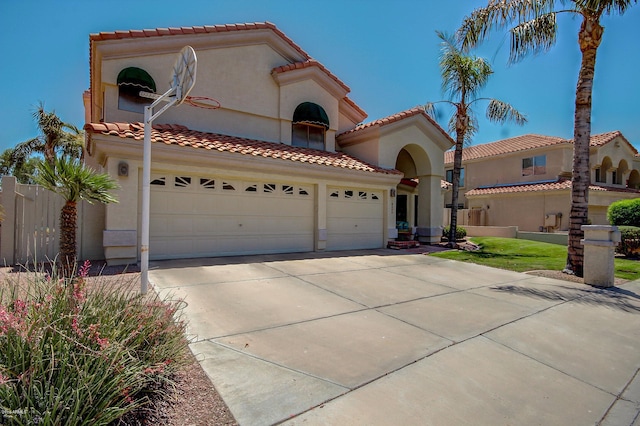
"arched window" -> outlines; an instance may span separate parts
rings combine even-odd
[[[119,93],[118,104],[118,109],[135,112],[144,113],[144,106],[150,104],[154,100],[139,96],[140,91],[156,93],[156,86],[154,80],[145,70],[134,67],[129,67],[124,69],[118,74],[117,81]]]
[[[292,146],[298,146],[321,150],[325,150],[325,135],[326,131],[329,127],[329,119],[324,109],[320,106],[314,103],[308,102],[304,102],[297,106],[293,116],[292,125]]]

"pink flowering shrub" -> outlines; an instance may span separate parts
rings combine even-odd
[[[184,325],[177,315],[180,302],[161,301],[156,297],[138,295],[130,290],[130,283],[122,282],[115,286],[98,283],[87,288],[89,264],[85,263],[74,281],[60,280],[40,273],[26,283],[0,282],[0,424],[96,425],[113,423],[127,413],[145,404],[154,392],[160,392],[180,366],[185,352]]]

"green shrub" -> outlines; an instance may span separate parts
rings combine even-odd
[[[104,281],[88,288],[86,278],[89,266],[86,262],[78,278],[70,281],[41,273],[29,273],[27,282],[8,282],[0,283],[0,388],[0,424],[9,425],[37,424],[48,425],[105,425],[117,420],[127,413],[147,403],[154,392],[159,392],[183,362],[185,342],[183,337],[184,325],[175,315],[179,307],[178,302],[164,302],[153,296],[142,296],[131,290],[131,284],[123,281],[115,285]]]
[[[466,229],[460,226],[456,226],[456,240],[461,240],[465,238],[467,234],[467,233]],[[450,230],[450,226],[446,226],[443,230],[443,236],[444,238],[448,238]]]
[[[640,227],[628,226],[619,226],[618,228],[621,233],[621,241],[616,248],[616,252],[620,253],[626,256],[626,257],[637,256],[640,249]]]
[[[620,226],[629,226],[640,227],[640,198],[636,198],[634,199],[620,200],[612,203],[609,207],[607,213],[607,219],[611,225]]]

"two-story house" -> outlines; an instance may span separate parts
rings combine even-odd
[[[573,141],[555,137],[536,135],[524,135],[495,142],[467,147],[463,151],[463,168],[459,201],[459,208],[468,209],[466,221],[470,225],[493,226],[516,226],[523,231],[564,231],[568,229],[570,208],[571,176],[573,160]],[[607,224],[606,213],[608,206],[616,200],[640,197],[640,158],[637,151],[619,131],[615,131],[592,136],[590,144],[591,185],[589,191],[589,219],[592,224]],[[446,151],[445,158],[446,180],[451,181],[453,166],[453,151]],[[451,193],[445,195],[445,207],[451,206]]]
[[[440,182],[444,175],[443,155],[454,141],[419,107],[363,124],[368,114],[348,96],[350,88],[271,23],[240,24],[106,32],[90,35],[90,89],[84,95],[89,161],[112,175],[119,182],[118,203],[107,205],[102,213],[94,213],[92,218],[103,230],[104,256],[110,264],[136,262],[140,247],[144,106],[152,101],[139,92],[164,93],[169,89],[173,62],[183,46],[192,46],[197,56],[197,79],[190,95],[213,98],[222,106],[215,111],[185,105],[170,108],[155,120],[152,130],[150,240],[150,259],[158,259],[269,253],[378,248],[397,237],[396,224],[399,192],[407,193],[400,180],[412,177],[420,184],[411,188],[412,220],[427,241],[437,241],[441,232],[443,195]]]

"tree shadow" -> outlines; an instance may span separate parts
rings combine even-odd
[[[580,304],[595,306],[603,306],[609,308],[631,313],[640,313],[640,295],[632,291],[618,287],[604,288],[592,287],[585,285],[585,288],[562,286],[558,286],[558,289],[550,290],[520,286],[508,285],[491,287],[491,290],[502,292],[506,292],[517,295],[550,301],[565,302],[569,301]],[[635,300],[635,304],[631,302]]]

